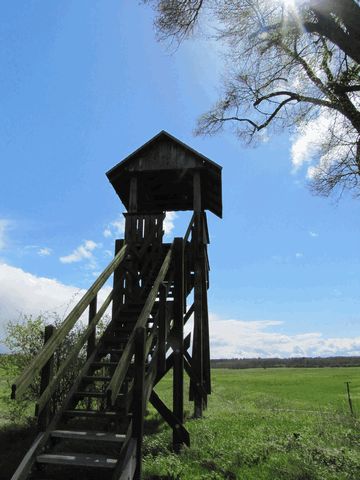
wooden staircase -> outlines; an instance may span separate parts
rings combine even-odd
[[[196,368],[189,353],[190,335],[184,338],[184,325],[196,310],[195,302],[186,310],[186,298],[195,288],[202,288],[203,302],[206,294],[205,282],[196,282],[196,236],[191,233],[196,222],[193,218],[185,238],[176,238],[172,244],[155,243],[147,233],[146,242],[118,242],[114,259],[70,313],[58,330],[49,329],[43,349],[13,385],[12,398],[20,398],[37,374],[41,374],[41,391],[36,406],[39,430],[39,435],[14,474],[11,480],[83,480],[90,479],[129,480],[141,478],[141,452],[146,404],[150,401],[173,430],[173,442],[175,451],[183,444],[190,445],[189,435],[183,424],[183,374],[185,369],[191,380],[191,395],[205,406],[207,393],[206,376]],[[58,370],[53,369],[54,353],[88,307],[88,325]],[[59,383],[69,367],[80,357],[85,348],[86,357],[78,374],[62,402],[55,411],[51,411],[51,401]],[[170,369],[174,370],[174,399],[171,411],[152,389]],[[114,272],[113,289],[97,311],[98,292]],[[112,303],[112,318],[100,337],[96,339],[96,326]]]

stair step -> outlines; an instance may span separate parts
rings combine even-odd
[[[93,362],[91,365],[91,367],[95,368],[112,367],[110,366],[115,367],[118,365],[118,362]]]
[[[107,442],[113,442],[122,443],[125,441],[126,435],[124,434],[120,434],[104,432],[88,431],[82,431],[60,430],[55,430],[51,432],[51,437],[56,438],[68,439],[77,440],[102,441]]]
[[[86,410],[79,410],[75,409],[73,410],[66,410],[64,413],[65,416],[70,417],[78,417],[99,418],[103,418],[114,419],[121,418],[123,415],[119,412],[108,411]]]
[[[75,396],[78,397],[85,397],[100,398],[104,398],[105,396],[105,392],[95,391],[78,391],[80,392],[76,392]]]
[[[105,347],[101,349],[101,354],[106,354],[104,355],[113,354],[120,355],[122,354],[124,350],[122,349],[113,348],[104,346]]]
[[[89,454],[84,454],[74,453],[72,454],[44,454],[37,456],[36,461],[41,464],[64,465],[71,465],[81,467],[101,468],[105,468],[114,469],[117,463],[117,459],[108,457],[103,455]]]
[[[84,381],[91,382],[108,382],[112,379],[111,378],[110,376],[84,376],[83,379]]]

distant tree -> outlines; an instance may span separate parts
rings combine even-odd
[[[360,194],[360,0],[142,0],[153,5],[156,11],[156,28],[160,39],[176,39],[179,43],[199,30],[196,26],[212,23],[215,37],[226,47],[227,66],[224,77],[222,96],[212,109],[200,117],[196,130],[198,134],[216,134],[227,124],[231,125],[237,136],[246,142],[253,142],[263,132],[273,133],[283,130],[310,132],[313,138],[311,152],[306,152],[317,162],[308,168],[308,176],[313,193],[327,196],[335,190],[350,189],[356,196]],[[303,152],[293,158],[296,167],[304,163],[305,157]]]

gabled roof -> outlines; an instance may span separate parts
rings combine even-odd
[[[193,210],[193,194],[192,179],[195,171],[200,171],[202,187],[202,207],[211,211],[220,217],[222,216],[221,182],[221,173],[222,167],[177,139],[165,131],[161,132],[147,142],[106,173],[110,182],[123,203],[128,209],[130,178],[135,174],[138,179],[138,201],[139,211],[146,213],[153,213],[161,211],[182,210]]]

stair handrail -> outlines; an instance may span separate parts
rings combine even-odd
[[[114,405],[122,384],[124,380],[134,352],[134,342],[136,330],[140,327],[145,327],[147,321],[152,310],[158,294],[161,283],[163,282],[170,266],[172,258],[173,244],[169,250],[164,260],[150,292],[146,300],[143,308],[128,340],[119,362],[113,374],[106,391],[107,404],[110,407]]]
[[[54,375],[44,391],[38,399],[35,406],[35,415],[38,416],[46,405],[57,388],[59,380],[64,376],[69,367],[78,355],[81,349],[94,330],[110,304],[113,298],[113,289],[111,291],[98,311],[87,327],[70,351],[66,359],[61,364],[58,371]]]
[[[57,329],[49,340],[29,365],[15,381],[12,385],[11,399],[19,398],[23,395],[26,389],[31,383],[54,353],[66,336],[70,331],[101,288],[111,275],[119,266],[124,260],[127,252],[127,245],[125,244],[118,253],[90,287],[77,304],[66,317],[61,326]]]

